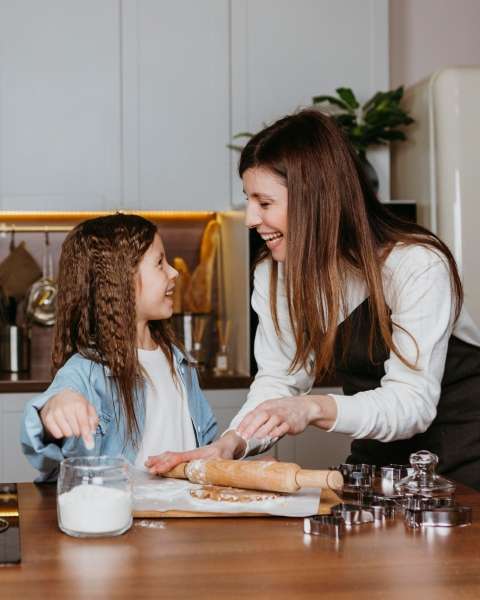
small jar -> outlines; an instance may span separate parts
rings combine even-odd
[[[199,371],[203,371],[205,368],[205,353],[202,347],[201,342],[193,342],[193,349],[190,355],[191,360],[194,367],[196,367]]]
[[[57,514],[59,527],[64,533],[76,537],[103,537],[120,535],[131,527],[133,498],[131,477],[129,463],[122,457],[114,458],[106,456],[98,457],[79,457],[66,459],[61,463],[57,487]]]

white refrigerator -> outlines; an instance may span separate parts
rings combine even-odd
[[[413,200],[417,202],[418,212],[418,222],[435,232],[448,245],[455,257],[463,279],[466,305],[476,324],[480,323],[480,90],[480,67],[466,67],[446,68],[405,90],[405,107],[409,109],[416,122],[406,129],[408,141],[392,146],[392,198],[402,200]]]

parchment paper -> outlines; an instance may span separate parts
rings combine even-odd
[[[192,483],[187,480],[171,479],[153,476],[146,472],[134,469],[133,474],[134,487],[134,511],[154,511],[163,512],[175,510],[182,511],[232,514],[239,513],[261,513],[277,516],[300,517],[308,516],[317,513],[320,500],[320,489],[306,489],[294,494],[283,495],[275,499],[247,502],[226,502],[195,498],[190,495],[189,490],[202,487],[201,485]]]

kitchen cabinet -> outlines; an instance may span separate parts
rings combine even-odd
[[[139,150],[135,158],[136,170],[125,164],[126,176],[138,185],[130,185],[131,192],[126,199],[127,204],[146,210],[172,209],[179,210],[224,210],[230,207],[230,169],[228,144],[231,138],[230,123],[229,54],[229,2],[222,0],[203,0],[199,3],[188,0],[143,0],[129,4],[129,12],[125,14],[125,39],[133,41],[125,50],[128,54],[125,91],[126,105],[135,110],[135,117],[128,115],[128,127],[125,131],[128,146]]]
[[[121,197],[121,102],[119,6],[118,0],[84,0],[80,2],[59,0],[0,0],[0,209],[19,210],[102,210],[119,207]]]
[[[231,108],[232,133],[249,131],[256,132],[267,124],[299,108],[311,105],[312,96],[319,94],[332,94],[337,87],[351,87],[363,103],[377,91],[389,89],[388,52],[388,2],[381,0],[340,0],[231,0]],[[379,176],[381,200],[389,200],[389,155],[386,147],[367,153]],[[243,197],[241,183],[236,173],[238,155],[232,152],[232,201],[239,206]]]
[[[0,482],[33,481],[38,474],[36,470],[32,468],[23,454],[20,443],[20,435],[23,411],[25,404],[36,394],[20,393],[18,394],[4,394],[0,395],[0,430],[1,434],[0,449]]]
[[[341,0],[201,0],[41,0],[0,0],[0,210],[109,210],[119,208],[159,210],[227,210],[244,202],[236,171],[239,154],[226,148],[236,132],[257,130],[265,124],[310,102],[313,95],[332,92],[338,86],[352,86],[362,101],[379,89],[388,88],[388,0]],[[383,148],[370,157],[379,174],[383,200],[388,199],[388,152]]]

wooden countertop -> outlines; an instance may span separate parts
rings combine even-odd
[[[51,379],[47,368],[40,366],[33,366],[28,372],[14,373],[0,372],[0,393],[39,393],[44,391],[50,383]],[[211,373],[199,374],[202,390],[230,389],[248,389],[253,378],[249,376],[241,375],[234,375],[216,376]]]
[[[97,539],[74,539],[63,534],[57,529],[54,485],[19,484],[21,525],[22,565],[1,569],[0,598],[39,599],[43,594],[53,598],[85,599],[108,598],[186,598],[190,599],[217,598],[259,598],[292,599],[311,598],[413,600],[475,599],[480,597],[480,494],[459,486],[458,500],[474,508],[474,524],[464,528],[412,530],[406,529],[401,518],[379,527],[372,525],[358,526],[337,544],[330,539],[303,535],[302,519],[274,518],[166,519],[157,522],[158,528],[143,527],[137,522],[129,532],[117,538]]]
[[[41,393],[47,388],[51,380],[48,367],[40,365],[33,365],[29,372],[16,373],[0,372],[0,394],[5,393]],[[251,376],[237,374],[221,376],[216,376],[211,372],[199,373],[200,385],[203,390],[247,389],[253,380]],[[318,379],[315,383],[315,387],[327,386],[328,387],[336,387],[340,385],[333,377],[322,381]]]

